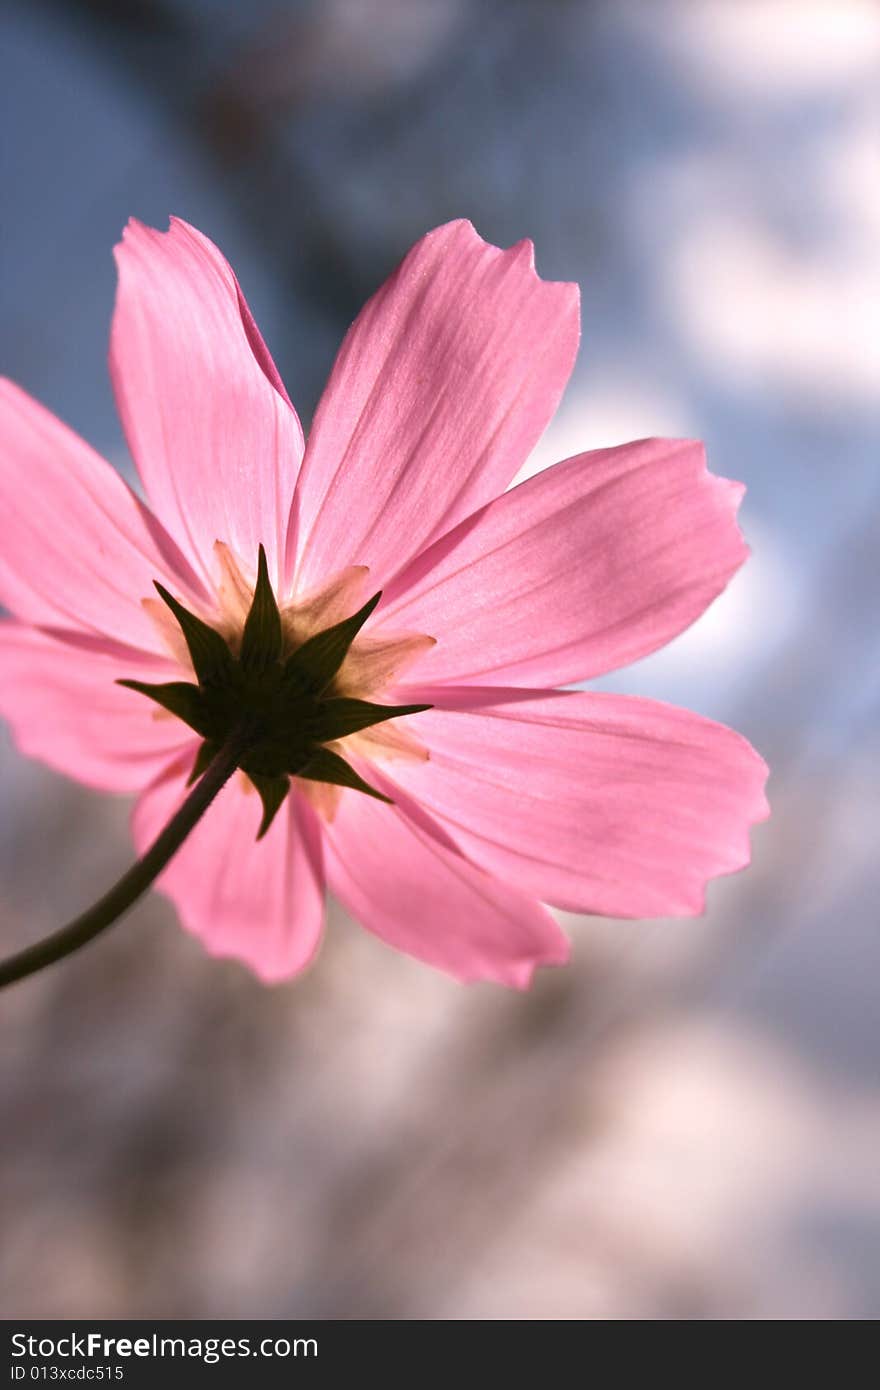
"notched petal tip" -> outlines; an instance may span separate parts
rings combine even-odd
[[[685,477],[690,472],[690,483],[695,497],[700,491],[706,499],[711,498],[717,521],[721,527],[729,527],[729,547],[725,548],[720,531],[715,553],[726,551],[727,583],[751,554],[739,523],[739,509],[746,490],[745,484],[714,472],[710,469],[704,442],[694,438],[649,437],[635,443],[657,451],[657,463],[679,456],[682,462]]]
[[[525,993],[533,986],[537,971],[544,968],[556,968],[568,965],[570,958],[570,943],[566,942],[567,950],[551,955],[524,959],[520,961],[511,963],[508,978],[502,982],[509,987]]]
[[[115,243],[112,249],[117,271],[120,276],[127,260],[138,258],[142,252],[146,252],[160,244],[169,233],[152,227],[131,215],[123,227],[119,240]],[[119,292],[117,287],[117,299]]]
[[[469,218],[458,218],[449,221],[427,232],[413,248],[444,239],[452,240],[459,237],[494,253],[529,278],[554,291],[565,291],[571,308],[580,309],[580,287],[576,281],[553,280],[542,276],[537,270],[535,246],[532,238],[524,237],[507,247],[502,247],[483,237]]]
[[[553,914],[548,913],[557,928],[552,947],[548,944],[540,954],[529,955],[511,963],[510,986],[524,992],[532,987],[537,970],[545,968],[556,968],[566,966],[570,963],[572,952],[572,941],[564,931]]]
[[[768,819],[772,810],[767,794],[767,784],[771,775],[771,770],[767,762],[746,737],[734,729],[728,731],[741,752],[745,762],[749,764],[752,778],[751,793],[749,799],[749,808],[746,812],[748,823],[746,829],[747,839],[751,827],[762,823]]]
[[[740,762],[738,782],[738,814],[730,820],[726,853],[720,856],[704,876],[683,889],[682,902],[665,916],[704,917],[709,909],[708,895],[711,885],[715,880],[740,872],[751,865],[753,858],[753,830],[769,818],[772,809],[766,794],[766,786],[770,771],[767,763],[745,736],[726,726],[716,724],[715,729],[726,737],[731,751],[735,750]]]
[[[525,273],[547,289],[555,292],[564,303],[565,311],[579,314],[580,306],[580,285],[576,282],[550,279],[541,275],[537,268],[535,244],[531,238],[525,237],[506,250],[502,250],[502,255],[510,259],[511,263],[517,265],[517,269]]]
[[[535,250],[534,243],[531,238],[525,238],[520,239],[509,248],[511,256],[516,257],[523,261],[527,269],[536,274]]]
[[[567,966],[571,956],[571,942],[560,930],[558,941],[554,948],[537,954],[508,959],[501,957],[496,961],[484,962],[478,967],[471,967],[467,971],[453,972],[461,984],[468,985],[492,984],[523,993],[529,991],[535,983],[535,976],[539,970]]]

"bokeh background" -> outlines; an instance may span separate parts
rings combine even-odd
[[[652,432],[704,436],[714,470],[748,483],[743,520],[755,557],[703,620],[671,647],[603,684],[681,703],[742,728],[771,763],[773,819],[754,833],[754,867],[714,885],[705,919],[644,923],[572,920],[573,966],[541,974],[529,996],[458,985],[385,948],[334,911],[320,961],[301,982],[267,991],[235,965],[209,962],[156,896],[99,945],[0,1001],[0,1316],[622,1319],[862,1319],[880,1314],[879,764],[880,9],[870,0],[132,0],[7,0],[0,14],[2,135],[0,368],[45,401],[122,469],[129,468],[104,366],[114,280],[110,249],[130,213],[160,226],[175,211],[210,233],[231,259],[294,398],[308,418],[347,322],[417,236],[448,217],[466,215],[496,244],[533,237],[542,275],[582,282],[585,344],[564,406],[529,466]],[[15,754],[1,733],[0,938],[5,953],[43,934],[107,885],[130,859],[125,800],[88,793]]]

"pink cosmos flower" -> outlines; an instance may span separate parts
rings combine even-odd
[[[344,339],[306,443],[297,415],[228,264],[210,240],[178,219],[164,235],[132,221],[116,251],[120,277],[109,359],[119,410],[149,506],[90,447],[9,381],[0,385],[0,599],[15,617],[0,624],[0,706],[22,751],[93,787],[139,795],[132,820],[135,845],[145,848],[181,802],[201,739],[186,722],[119,682],[193,682],[191,657],[173,613],[155,594],[154,580],[238,648],[263,546],[288,653],[383,593],[333,678],[333,697],[432,708],[348,734],[331,747],[392,805],[358,791],[295,775],[265,838],[256,839],[263,808],[247,775],[237,773],[165,871],[159,885],[211,954],[240,958],[267,982],[295,975],[312,959],[322,932],[325,883],[358,921],[389,943],[458,977],[526,986],[536,964],[564,962],[569,943],[543,902],[575,912],[632,917],[700,914],[707,880],[748,863],[748,825],[766,815],[764,763],[737,733],[686,711],[640,698],[555,689],[618,668],[660,647],[689,625],[723,588],[748,554],[734,518],[743,487],[708,474],[698,442],[656,439],[580,454],[504,492],[551,418],[573,367],[579,336],[578,287],[537,278],[530,242],[499,251],[461,220],[427,234],[364,308]]]

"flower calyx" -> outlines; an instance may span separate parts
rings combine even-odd
[[[202,738],[189,781],[195,781],[230,738],[239,737],[247,744],[239,765],[261,796],[263,814],[257,838],[265,836],[290,787],[291,775],[354,789],[387,802],[391,800],[369,785],[330,744],[384,721],[422,712],[431,705],[381,705],[335,693],[334,681],[355,638],[379,602],[381,591],[350,617],[311,636],[292,651],[286,651],[282,621],[269,578],[265,550],[260,546],[256,586],[236,655],[222,634],[184,607],[157,581],[155,588],[176,619],[186,642],[196,680],[152,684],[126,678],[117,683],[143,694],[192,728]]]

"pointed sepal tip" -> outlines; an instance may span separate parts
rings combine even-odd
[[[281,619],[276,599],[269,578],[265,548],[260,543],[259,550],[257,580],[250,609],[244,627],[240,655],[240,661],[243,668],[250,671],[264,671],[279,660],[282,652],[283,638]]]
[[[300,690],[318,696],[324,693],[339,670],[354,640],[380,601],[382,594],[381,589],[354,615],[310,637],[286,660],[284,672],[286,682]]]
[[[298,769],[296,775],[308,779],[356,790],[389,804],[394,804],[391,798],[371,786],[338,754],[326,747],[316,749],[306,764]]]
[[[261,840],[269,830],[290,789],[290,782],[288,776],[272,777],[248,772],[248,777],[259,794],[262,802],[263,814],[256,838],[257,841]]]
[[[187,609],[158,581],[153,582],[160,597],[173,614],[181,629],[193,664],[193,668],[200,684],[216,683],[228,677],[232,664],[232,657],[227,643],[219,632]]]

